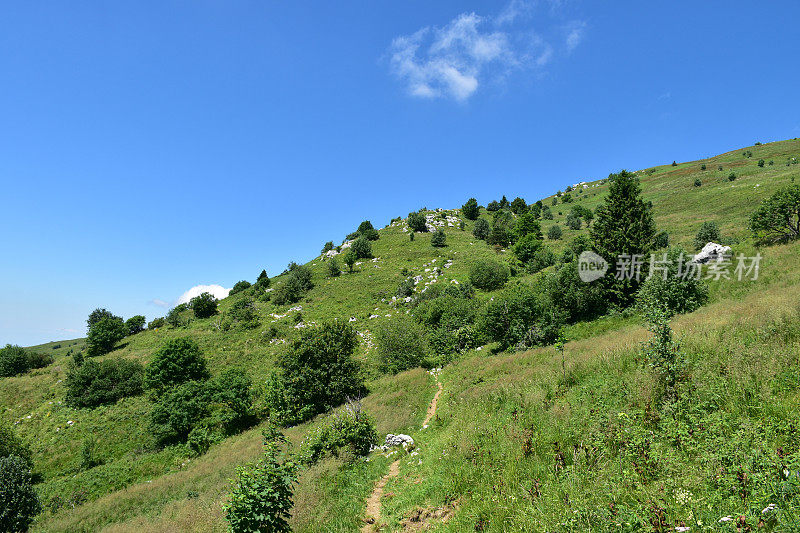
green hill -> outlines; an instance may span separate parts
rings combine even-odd
[[[379,371],[373,331],[409,311],[396,292],[403,281],[421,275],[415,294],[436,286],[465,284],[474,265],[485,258],[511,264],[514,283],[532,283],[540,274],[519,269],[510,250],[491,246],[473,236],[474,224],[455,209],[424,212],[444,225],[446,247],[431,246],[432,233],[418,233],[410,240],[406,219],[396,219],[371,242],[373,259],[360,259],[353,272],[330,278],[324,255],[307,262],[314,286],[299,302],[281,305],[255,298],[258,327],[245,329],[230,321],[232,306],[255,293],[251,289],[220,301],[218,315],[198,320],[185,310],[180,327],[162,327],[126,337],[111,354],[97,358],[121,357],[146,363],[166,339],[190,336],[201,346],[213,376],[232,366],[244,369],[259,392],[286,346],[306,327],[334,319],[348,321],[362,338],[356,353],[368,376],[364,408],[376,421],[379,434],[408,432],[418,443],[413,453],[371,453],[367,460],[329,457],[303,472],[296,490],[292,526],[299,531],[353,531],[385,525],[386,531],[429,527],[450,531],[665,531],[680,527],[725,531],[759,527],[781,531],[800,531],[800,409],[800,302],[799,243],[756,248],[746,222],[761,201],[800,177],[800,143],[797,139],[747,147],[706,159],[637,171],[645,200],[652,202],[657,229],[669,233],[669,242],[693,251],[695,234],[704,222],[715,222],[736,253],[763,254],[759,279],[751,282],[710,281],[710,303],[671,322],[685,360],[681,398],[664,411],[652,403],[656,384],[640,347],[649,336],[636,312],[622,311],[567,326],[563,351],[551,346],[494,354],[497,344],[430,359],[432,365],[444,367],[438,378],[419,368],[390,376]],[[66,408],[64,381],[72,354],[85,348],[83,339],[28,348],[55,356],[53,364],[16,377],[0,378],[0,405],[17,433],[31,446],[38,491],[46,508],[33,525],[40,531],[224,531],[223,508],[236,467],[260,457],[264,422],[212,446],[208,452],[195,458],[183,446],[155,447],[147,427],[152,404],[144,394],[92,409]],[[555,224],[564,230],[560,240],[543,239],[558,257],[586,230],[567,227],[567,216],[575,205],[595,210],[608,193],[608,181],[600,179],[541,200],[554,216],[540,223],[545,236]],[[365,526],[366,502],[375,485],[399,456],[399,474],[385,482],[379,524]],[[436,413],[428,428],[420,428],[439,379],[443,388]],[[314,420],[285,430],[296,446],[318,421]],[[503,292],[478,290],[475,297],[481,306]],[[100,464],[86,468],[81,455],[88,445]],[[273,277],[270,287],[278,291],[288,273]],[[480,218],[492,220],[484,207]]]

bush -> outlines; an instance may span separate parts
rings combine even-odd
[[[700,187],[702,185],[702,181],[698,178],[696,180],[695,178],[694,185],[696,187]]]
[[[330,251],[334,249],[334,245],[332,241],[327,241],[324,245],[321,251],[321,254],[325,254]]]
[[[507,267],[495,261],[487,259],[479,260],[471,267],[470,274],[470,282],[477,288],[489,291],[498,289],[503,287],[508,280],[509,276],[509,271]]]
[[[181,304],[176,306],[169,310],[165,318],[166,323],[173,328],[177,328],[183,326],[185,322],[182,316],[182,314],[187,308],[186,304]]]
[[[533,234],[527,234],[516,243],[513,248],[514,253],[521,262],[527,266],[531,262],[532,262],[536,253],[542,246],[542,241]]]
[[[510,213],[506,211],[500,211],[495,214],[490,233],[487,239],[487,243],[505,247],[509,245],[514,239],[514,220]]]
[[[434,247],[446,247],[446,236],[445,231],[440,228],[434,232],[431,238],[431,245]]]
[[[288,267],[288,273],[282,284],[277,287],[273,294],[272,299],[276,305],[283,305],[287,303],[294,303],[300,300],[304,296],[306,292],[313,288],[314,284],[311,280],[312,275],[311,271],[306,267],[291,261]]]
[[[218,313],[217,312],[218,300],[210,293],[205,292],[191,299],[188,306],[193,310],[195,317],[201,319],[208,318]]]
[[[233,287],[229,293],[229,297],[243,291],[251,287],[250,281],[243,280],[235,283]]]
[[[566,217],[566,223],[567,227],[573,230],[579,230],[582,226],[582,222],[581,218],[577,216],[573,213],[569,213]]]
[[[637,305],[643,310],[655,306],[662,308],[671,316],[675,314],[692,312],[708,302],[708,287],[704,281],[691,276],[679,276],[679,270],[685,273],[686,269],[685,263],[692,258],[686,255],[682,249],[670,249],[666,256],[666,263],[657,271],[651,271],[637,294]],[[655,259],[661,261],[663,257]]]
[[[337,410],[306,436],[300,446],[299,459],[302,464],[312,465],[329,453],[337,457],[344,448],[351,459],[367,455],[372,447],[378,444],[378,435],[374,421],[363,411],[361,403],[350,401],[342,408]]]
[[[656,250],[667,248],[669,245],[669,234],[665,231],[661,231],[654,237],[653,244],[653,249]]]
[[[426,219],[422,213],[418,212],[409,213],[408,220],[408,224],[412,231],[422,233],[427,232]]]
[[[204,383],[199,381],[188,381],[164,390],[157,400],[151,412],[150,419],[150,431],[158,445],[167,445],[185,442],[190,433],[199,422],[208,415],[209,405]]]
[[[543,220],[553,220],[554,216],[552,212],[548,206],[543,206],[541,213],[541,216]]]
[[[603,314],[608,310],[609,300],[607,290],[599,283],[584,283],[579,276],[577,262],[573,261],[563,265],[540,280],[539,291],[548,298],[551,306],[559,310],[566,321],[573,322],[580,320],[590,320]]]
[[[24,460],[14,455],[0,458],[0,508],[0,531],[14,532],[19,531],[26,531],[36,515],[41,511],[41,504],[32,482],[30,467]]]
[[[12,428],[0,418],[0,458],[4,457],[13,456],[19,457],[29,469],[32,467],[31,450],[14,432]]]
[[[271,283],[271,281],[267,274],[265,270],[262,270],[258,277],[254,286],[260,289],[265,289],[269,287]]]
[[[331,257],[327,264],[327,269],[329,277],[336,277],[341,276],[342,270],[336,257]]]
[[[499,342],[502,350],[514,346],[521,348],[547,344],[554,342],[558,335],[563,321],[555,310],[545,304],[533,288],[519,285],[508,290],[488,303],[481,320],[481,327],[491,340]]]
[[[0,349],[0,376],[5,377],[10,377],[29,371],[29,358],[23,347],[7,344],[4,348]]]
[[[759,167],[764,167],[765,163],[765,161],[764,159],[760,159],[757,164],[758,164]]]
[[[528,206],[525,200],[517,196],[510,204],[510,208],[514,214],[520,215],[528,211]]]
[[[125,324],[128,335],[134,335],[141,332],[145,329],[146,318],[142,315],[135,315],[127,320]]]
[[[225,436],[234,434],[250,426],[255,420],[253,409],[252,383],[248,375],[242,370],[234,368],[229,368],[206,383],[205,394],[208,402],[211,407],[208,420],[204,421],[204,425],[214,429]]]
[[[65,402],[68,406],[77,408],[90,407],[113,403],[125,397],[137,396],[143,392],[143,384],[144,368],[139,362],[120,358],[113,358],[100,361],[88,360],[80,366],[72,368],[66,376],[66,393]]]
[[[291,531],[288,521],[293,504],[292,499],[294,486],[297,481],[298,465],[286,455],[279,452],[279,443],[273,437],[265,434],[265,456],[255,464],[237,468],[237,477],[228,502],[224,507],[225,517],[229,524],[230,531],[235,533],[256,532],[271,532],[278,533]]]
[[[707,167],[706,168],[706,164],[701,164],[700,170],[705,171]]]
[[[109,317],[105,316],[93,324],[89,329],[86,343],[87,347],[87,351],[90,356],[98,356],[106,354],[112,351],[115,345],[126,336],[127,330],[122,318],[114,316]]]
[[[541,246],[534,254],[532,259],[526,264],[526,266],[530,272],[535,273],[555,264],[555,255],[550,249],[545,246]]]
[[[763,201],[757,210],[751,215],[749,223],[751,229],[760,242],[773,243],[786,242],[800,238],[800,186],[794,185],[779,190],[769,198]]]
[[[734,181],[737,177],[735,173],[733,172],[731,172],[728,176],[728,180],[730,181]]]
[[[555,224],[548,229],[547,234],[547,238],[550,240],[558,240],[562,238],[563,232],[561,228],[558,224]]]
[[[501,209],[499,202],[495,201],[491,201],[487,206],[487,211],[491,212],[495,212]]]
[[[705,221],[702,225],[695,237],[694,244],[695,249],[702,249],[708,242],[719,242],[721,236],[719,228],[716,222],[710,221]]]
[[[364,380],[359,362],[352,356],[358,341],[355,331],[349,324],[334,321],[303,329],[299,339],[293,342],[291,348],[280,355],[277,362],[280,369],[280,385],[284,390],[283,394],[290,400],[289,412],[279,415],[286,422],[303,421],[341,404],[348,398],[356,397],[365,391]]]
[[[368,239],[362,236],[355,240],[352,244],[350,249],[355,255],[357,259],[367,259],[373,257],[372,252],[371,245]]]
[[[398,316],[392,320],[381,323],[373,330],[375,338],[380,371],[392,374],[420,366],[425,362],[426,353],[425,330],[419,325],[405,316]]]
[[[473,231],[473,235],[477,238],[482,240],[486,240],[490,233],[491,229],[489,224],[487,220],[481,218],[476,220],[475,225]]]
[[[532,212],[529,212],[521,215],[518,219],[515,226],[515,230],[517,239],[521,239],[527,235],[531,235],[540,240],[542,239],[542,233],[540,224]]]
[[[163,327],[166,323],[165,318],[161,317],[157,318],[155,318],[155,319],[148,323],[147,329],[152,330]]]
[[[103,308],[97,308],[90,313],[87,319],[87,330],[92,328],[99,321],[104,318],[113,318],[116,316],[107,310]]]
[[[476,220],[479,215],[479,206],[475,198],[471,198],[462,206],[461,210],[464,217],[469,220]]]
[[[166,341],[159,350],[154,353],[146,369],[145,382],[146,387],[159,393],[167,388],[193,380],[206,380],[209,376],[205,360],[198,345],[194,340],[187,338],[178,338]]]
[[[355,264],[357,260],[356,254],[351,251],[349,251],[343,255],[343,261],[347,266],[350,273],[352,273]],[[411,233],[412,241],[414,233]]]
[[[243,297],[235,302],[230,309],[229,314],[232,319],[238,323],[238,325],[245,329],[252,329],[258,327],[259,323],[254,300],[250,297]]]
[[[676,167],[674,166],[678,166],[676,162],[677,161],[673,161],[671,166]]]

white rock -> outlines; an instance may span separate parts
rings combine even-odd
[[[716,262],[720,262],[728,258],[731,254],[731,250],[730,246],[725,246],[712,242],[708,242],[700,252],[693,257],[692,263],[700,264],[704,264],[712,261]]]
[[[402,445],[405,446],[414,444],[413,438],[408,435],[402,434],[387,434],[384,445],[389,447]]]

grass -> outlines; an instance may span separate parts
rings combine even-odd
[[[612,505],[647,516],[647,501],[663,509],[670,521],[685,520],[688,512],[669,499],[668,491],[687,486],[700,499],[718,493],[702,486],[711,475],[711,450],[697,451],[692,458],[661,437],[665,429],[643,423],[654,388],[640,360],[639,343],[647,337],[636,315],[615,315],[568,327],[569,342],[563,358],[549,349],[487,358],[486,351],[467,354],[444,370],[440,418],[420,440],[422,465],[417,458],[401,463],[402,475],[386,486],[385,515],[395,530],[416,508],[456,504],[457,512],[443,527],[448,530],[471,528],[581,531],[605,522],[591,513]],[[83,338],[31,347],[54,355],[54,364],[19,377],[0,379],[0,406],[19,434],[32,445],[39,490],[45,502],[86,497],[87,503],[41,514],[34,527],[42,531],[224,530],[221,506],[236,465],[256,459],[262,448],[258,426],[213,447],[206,455],[192,460],[183,448],[154,449],[146,431],[150,405],[143,396],[96,409],[70,409],[62,404],[70,351],[83,348]],[[691,361],[691,372],[700,398],[717,397],[719,412],[747,428],[793,423],[785,413],[796,412],[797,340],[791,333],[797,313],[796,245],[764,249],[761,279],[752,283],[711,283],[711,305],[674,323]],[[784,164],[788,157],[800,157],[800,141],[794,140],[749,147],[753,157],[743,158],[741,149],[707,159],[639,171],[644,197],[653,202],[657,226],[670,232],[670,241],[691,249],[694,235],[704,221],[715,220],[737,251],[754,252],[745,224],[757,202],[800,175],[800,166]],[[372,243],[375,260],[363,260],[354,273],[329,279],[322,257],[309,262],[315,286],[300,303],[303,323],[355,318],[354,326],[367,337],[373,325],[404,311],[391,303],[405,268],[413,275],[431,275],[424,270],[453,261],[436,283],[466,280],[472,263],[481,258],[503,259],[511,253],[496,250],[471,236],[474,222],[466,221],[465,230],[447,227],[447,248],[432,248],[429,234],[418,234],[412,242],[400,222],[380,230],[380,239]],[[244,367],[256,384],[263,382],[284,345],[271,343],[263,331],[275,325],[282,339],[291,340],[297,333],[291,316],[274,319],[294,306],[257,302],[260,328],[223,330],[220,318],[241,295],[221,301],[220,316],[202,320],[188,319],[185,327],[146,331],[126,339],[111,355],[144,361],[169,337],[190,336],[199,342],[214,374],[231,365]],[[303,474],[296,496],[293,526],[300,531],[351,531],[360,524],[364,499],[389,463],[374,453],[369,462],[346,463],[331,458]],[[377,420],[379,432],[414,432],[433,393],[432,380],[420,369],[392,378],[379,376],[369,344],[362,341],[358,354],[370,377],[366,409]],[[638,480],[629,456],[605,442],[597,449],[612,450],[586,464],[586,438],[600,438],[604,427],[620,428],[619,412],[633,418],[628,431],[654,431],[660,437],[650,444],[660,466],[656,482]],[[568,230],[564,220],[573,204],[597,208],[608,189],[601,179],[572,194],[573,203],[550,206],[555,220],[543,222],[543,233],[556,222],[565,230],[563,239],[546,243],[559,253],[572,238],[588,230]],[[80,471],[80,450],[87,439],[94,439],[100,466]],[[767,455],[785,437],[762,436],[757,442]],[[287,431],[296,444],[313,422]],[[560,453],[574,458],[562,467],[552,461]],[[776,164],[757,167],[758,159],[774,160]],[[710,511],[697,509],[692,516],[710,517]],[[749,512],[732,504],[725,512]],[[754,398],[764,407],[751,411]],[[726,179],[731,170],[737,173],[736,181]],[[785,388],[770,389],[773,380]]]

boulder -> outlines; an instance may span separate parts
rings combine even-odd
[[[700,252],[693,257],[692,263],[699,264],[704,264],[710,262],[719,262],[729,258],[731,254],[731,250],[730,246],[724,246],[713,242],[709,242],[704,246]]]
[[[384,446],[388,447],[397,446],[406,446],[415,444],[413,438],[408,435],[402,434],[387,434]]]

